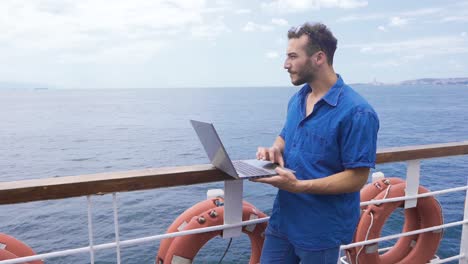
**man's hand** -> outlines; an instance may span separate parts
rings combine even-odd
[[[282,151],[277,147],[274,146],[269,148],[263,147],[258,147],[257,153],[256,154],[256,158],[259,160],[268,160],[274,163],[278,164],[282,167],[284,167],[284,163]]]
[[[300,185],[301,181],[297,180],[296,176],[291,172],[282,168],[278,167],[274,170],[278,173],[278,175],[270,177],[251,179],[251,181],[264,183],[269,184],[280,189],[295,193],[300,192],[302,191]]]

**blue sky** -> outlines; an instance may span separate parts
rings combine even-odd
[[[138,88],[290,86],[289,76],[282,67],[287,43],[286,33],[289,28],[307,21],[319,21],[328,25],[338,39],[338,49],[335,56],[335,69],[348,83],[378,81],[391,82],[428,77],[468,77],[468,1],[407,1],[317,0],[266,0],[262,1],[232,0],[167,0],[163,1],[131,0],[1,0],[0,5],[0,72],[0,82],[39,83],[61,88]]]

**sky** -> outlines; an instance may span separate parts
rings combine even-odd
[[[375,81],[393,83],[408,79],[433,78],[468,77],[468,1],[410,1],[404,0],[382,1],[340,0],[153,0],[0,0],[0,82],[40,84],[56,88],[147,88],[216,87],[291,86],[289,76],[283,68],[287,45],[287,32],[291,27],[300,25],[307,21],[327,24],[338,40],[338,48],[335,54],[334,67],[347,83],[368,82]]]

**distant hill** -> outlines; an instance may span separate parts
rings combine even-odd
[[[468,78],[424,78],[422,79],[408,80],[400,82],[401,85],[468,85]]]

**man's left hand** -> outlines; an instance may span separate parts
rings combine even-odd
[[[279,174],[274,176],[261,178],[253,179],[251,181],[264,183],[269,184],[280,189],[295,193],[300,192],[300,185],[299,187],[300,182],[292,172],[284,169],[280,167],[278,167],[274,170]]]

